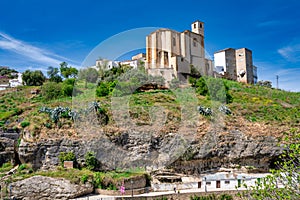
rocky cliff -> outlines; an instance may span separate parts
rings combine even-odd
[[[0,131],[0,165],[1,167],[3,163],[10,162],[17,164],[18,162],[18,156],[17,151],[18,153],[17,146],[17,141],[19,137],[19,133],[18,132],[10,131],[5,131],[7,132]]]
[[[182,156],[171,165],[168,167],[185,174],[199,174],[204,172],[221,168],[239,168],[243,166],[260,171],[267,171],[274,163],[274,162],[283,149],[278,146],[278,140],[271,136],[253,136],[255,137],[248,136],[239,131],[232,131],[225,135],[212,132],[206,134],[201,141],[193,143]]]
[[[22,163],[32,163],[33,169],[49,169],[58,165],[59,161],[58,157],[60,152],[74,152],[80,165],[84,165],[84,155],[89,151],[95,152],[97,159],[101,162],[99,168],[103,170],[109,170],[121,168],[144,167],[151,171],[163,168],[172,168],[177,172],[189,174],[198,174],[204,171],[226,167],[232,167],[249,166],[264,171],[270,167],[281,151],[276,138],[272,136],[266,135],[262,136],[258,135],[249,135],[237,130],[232,130],[225,133],[213,131],[208,131],[201,137],[184,137],[183,134],[168,133],[159,135],[146,132],[125,131],[112,134],[104,134],[103,132],[96,137],[80,139],[77,140],[64,138],[60,139],[46,139],[35,142],[27,142],[23,140],[20,145],[18,151],[19,157]]]

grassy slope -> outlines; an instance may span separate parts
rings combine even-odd
[[[250,133],[269,134],[285,131],[292,127],[300,127],[300,93],[294,93],[239,83],[225,80],[225,82],[230,88],[229,92],[233,98],[233,102],[227,105],[233,112],[233,115],[224,117],[227,119],[225,124],[229,127],[238,128],[247,132],[247,129]],[[42,106],[54,107],[59,106],[67,106],[72,107],[72,98],[62,98],[49,101],[44,101],[40,95],[33,95],[29,92],[36,87],[23,87],[17,91],[15,90],[0,91],[0,126],[8,128],[18,127],[21,128],[21,120],[30,122],[30,124],[25,130],[31,132],[31,135],[36,136],[45,132],[49,135],[57,133],[57,137],[66,136],[75,137],[74,132],[72,120],[64,120],[62,127],[59,130],[46,114],[39,113],[38,109]],[[130,98],[129,104],[130,108],[130,116],[133,121],[141,125],[146,125],[151,123],[150,115],[153,107],[163,108],[167,116],[166,123],[167,129],[169,130],[179,125],[181,116],[180,105],[184,102],[189,102],[190,98],[185,95],[177,96],[172,91],[162,90],[133,94]],[[83,175],[93,176],[93,172],[86,170],[67,170],[61,169],[56,171],[27,173],[19,172],[15,177],[16,180],[21,179],[35,175],[42,175],[54,177],[64,177],[78,183]],[[96,98],[111,117],[111,97],[104,97],[100,98]],[[191,105],[203,105],[208,107],[214,104],[220,104],[209,100],[205,97],[198,95],[195,102]],[[84,93],[77,98],[85,100],[84,96],[93,97],[92,90],[93,86],[89,85],[90,90],[85,90],[81,88]],[[110,174],[114,178],[133,176],[137,174]],[[0,168],[0,177],[4,175],[3,173],[12,168],[8,166]],[[199,116],[201,120],[208,122],[211,118]],[[115,123],[111,119],[108,126],[113,127]],[[51,124],[52,129],[44,127],[47,123]],[[206,125],[199,127],[205,132]],[[89,98],[89,101],[94,98]]]
[[[225,80],[225,84],[230,88],[229,92],[233,98],[233,102],[226,105],[232,110],[234,114],[228,121],[233,121],[238,119],[242,119],[249,123],[253,122],[265,124],[270,124],[274,127],[286,126],[293,127],[299,127],[300,115],[300,93],[295,93],[250,85],[243,84],[231,81]],[[59,106],[67,106],[72,107],[72,98],[62,98],[49,101],[44,101],[40,95],[33,95],[29,92],[35,87],[23,87],[23,89],[2,91],[0,93],[0,126],[8,128],[18,127],[22,129],[20,121],[27,121],[31,123],[26,129],[30,131],[34,136],[42,132],[50,132],[57,128],[46,114],[39,113],[38,110],[41,106],[54,107]],[[134,94],[130,98],[129,104],[130,108],[129,114],[132,120],[136,123],[142,125],[146,125],[151,123],[151,108],[156,107],[163,107],[167,117],[167,125],[174,126],[180,121],[180,114],[181,103],[190,101],[188,96],[185,100],[185,95],[177,96],[172,92],[165,90],[157,90]],[[100,98],[96,97],[96,100],[101,102],[101,104],[105,109],[111,118],[111,97],[104,97]],[[76,99],[85,99],[88,95],[90,101],[94,99],[93,90],[93,86],[89,84],[89,90],[85,90],[81,88],[84,92]],[[209,100],[205,97],[198,95],[197,101],[191,105],[200,105],[209,106],[216,103]],[[72,121],[68,120],[64,120],[63,125],[60,129],[65,130],[72,128]],[[109,125],[114,126],[113,120],[110,120]],[[50,124],[52,128],[45,128],[46,124]]]

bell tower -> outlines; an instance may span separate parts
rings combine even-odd
[[[191,28],[192,32],[193,32],[202,36],[204,36],[204,22],[202,22],[198,20],[196,21],[191,24]]]

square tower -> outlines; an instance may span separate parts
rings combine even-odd
[[[204,36],[204,22],[202,22],[198,20],[196,21],[191,24],[191,28],[192,32],[200,35]]]
[[[254,82],[253,70],[252,51],[246,48],[236,49],[236,62],[237,80],[240,82],[248,83],[253,84]]]

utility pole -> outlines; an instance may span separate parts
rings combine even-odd
[[[277,89],[279,89],[279,82],[278,79],[279,81],[279,76],[277,75],[276,74],[277,85]]]

